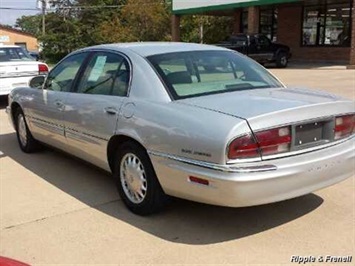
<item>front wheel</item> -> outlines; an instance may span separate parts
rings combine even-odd
[[[276,66],[280,68],[284,68],[287,67],[288,63],[288,58],[287,53],[283,52],[281,52],[277,55],[276,60]]]
[[[118,191],[125,205],[134,213],[140,215],[148,215],[160,211],[166,204],[168,196],[163,191],[157,178],[154,170],[146,151],[137,144],[133,142],[126,142],[120,146],[116,156],[114,175]]]
[[[15,116],[16,126],[16,133],[19,145],[22,151],[26,152],[27,153],[31,153],[37,150],[39,145],[37,141],[34,139],[31,133],[28,128],[23,111],[20,109],[16,112]]]

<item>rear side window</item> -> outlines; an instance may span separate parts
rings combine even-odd
[[[127,60],[122,56],[118,54],[103,52],[97,52],[91,59],[79,83],[77,91],[78,93],[91,94],[105,95],[126,96],[128,88],[129,80],[129,66]]]

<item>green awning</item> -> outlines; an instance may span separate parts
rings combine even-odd
[[[244,7],[256,6],[265,5],[278,4],[282,3],[299,2],[303,0],[244,0],[222,1],[218,4],[213,4],[217,1],[204,1],[200,4],[194,4],[193,5],[194,1],[188,1],[192,4],[190,4],[185,0],[173,0],[172,10],[173,14],[195,14],[209,12],[214,11],[227,10]],[[191,5],[191,7],[188,6]]]

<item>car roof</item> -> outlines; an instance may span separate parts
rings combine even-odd
[[[15,45],[5,45],[0,43],[0,48],[18,48],[21,46]]]
[[[160,54],[171,53],[175,52],[196,51],[227,50],[227,49],[220,47],[209,45],[200,44],[194,43],[170,42],[136,42],[134,43],[122,43],[106,44],[84,48],[84,50],[97,49],[97,48],[102,49],[118,50],[119,51],[129,50],[144,57]]]

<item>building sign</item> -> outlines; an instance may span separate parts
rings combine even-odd
[[[10,42],[10,37],[7,35],[0,35],[0,42],[4,43],[5,42]]]
[[[173,10],[181,10],[194,8],[198,8],[210,6],[214,6],[239,3],[246,2],[250,2],[254,0],[196,0],[192,1],[180,0],[173,0]]]
[[[271,4],[291,2],[300,1],[298,0],[195,0],[191,1],[183,0],[172,0],[173,2],[172,8],[174,13],[178,14],[179,13],[196,13],[208,11],[227,9],[250,6]]]

